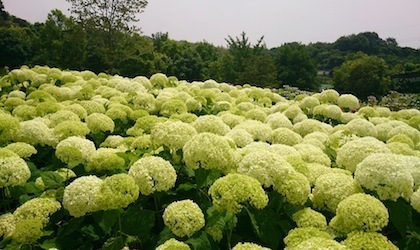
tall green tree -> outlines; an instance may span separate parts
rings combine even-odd
[[[127,48],[127,40],[135,33],[139,31],[137,27],[131,24],[138,21],[137,14],[142,13],[148,2],[145,0],[66,0],[72,4],[71,11],[75,16],[77,21],[81,24],[86,32],[90,54],[88,54],[91,68],[98,70],[104,69],[111,73],[117,71],[116,67],[125,56],[129,55],[130,51]]]
[[[17,26],[13,26],[9,27],[0,27],[0,69],[6,66],[10,68],[15,68],[19,67],[24,64],[27,64],[33,55],[32,46],[32,42],[34,35],[32,31],[28,28],[24,28]]]
[[[378,97],[380,97],[387,92],[389,84],[389,79],[387,72],[388,67],[386,63],[383,59],[376,56],[369,56],[363,53],[358,53],[356,58],[345,62],[339,67],[334,70],[333,78],[334,82],[334,88],[341,93],[350,93],[356,95],[361,99],[365,99],[371,95]]]

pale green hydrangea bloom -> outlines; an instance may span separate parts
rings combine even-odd
[[[344,124],[346,124],[355,119],[357,119],[360,117],[358,116],[357,115],[353,113],[348,113],[344,112],[340,114],[342,115],[341,116],[339,120],[340,121]]]
[[[176,172],[171,163],[167,161],[162,158],[155,156],[148,156],[140,159],[135,162],[130,168],[128,174],[133,177],[140,191],[144,195],[149,195],[157,191],[166,191],[174,187],[177,177]]]
[[[375,108],[377,112],[378,112],[381,117],[389,117],[391,114],[391,110],[387,107],[376,106]]]
[[[170,239],[166,241],[162,244],[158,246],[155,250],[189,250],[191,249],[188,244],[179,241],[173,238]]]
[[[367,157],[359,164],[355,172],[355,179],[365,188],[376,192],[381,200],[391,200],[395,201],[400,197],[402,197],[408,201],[413,192],[414,183],[414,179],[407,164],[408,163],[401,155],[378,153],[376,154],[372,154]]]
[[[253,136],[254,141],[269,142],[271,139],[272,134],[272,130],[270,126],[269,125],[256,120],[247,120],[243,122],[234,127],[234,129],[243,129],[245,130]]]
[[[11,150],[6,148],[0,148],[0,158],[13,157],[18,157],[20,156]]]
[[[310,194],[311,189],[310,184],[307,178],[302,174],[298,172],[293,170],[294,171],[287,171],[282,175],[276,176],[274,179],[274,185],[273,183],[274,190],[284,196],[286,202],[297,205],[303,205],[307,201]]]
[[[329,225],[338,232],[343,234],[347,234],[353,231],[363,231],[370,232],[379,231],[387,225],[389,217],[388,210],[381,201],[370,195],[362,193],[354,194],[346,198],[338,204],[335,217],[331,220]]]
[[[126,150],[128,149],[128,145],[125,144],[126,140],[127,139],[119,135],[109,135],[100,145],[100,147],[105,147],[118,149],[122,151]]]
[[[349,196],[363,191],[358,182],[354,180],[352,176],[344,173],[326,173],[319,176],[316,180],[314,184],[314,188],[312,192],[312,200],[314,208],[328,211],[335,212],[338,205],[341,201]]]
[[[83,216],[88,213],[98,211],[100,210],[100,193],[101,187],[103,180],[95,176],[92,175],[88,176],[83,176],[76,179],[64,188],[64,192],[63,199],[62,203],[64,208],[69,211],[70,215],[75,217],[79,217]]]
[[[52,103],[56,103],[57,101],[53,96],[45,91],[41,90],[36,90],[32,92],[27,96],[27,103],[31,105],[37,105],[43,102]]]
[[[0,142],[7,142],[11,140],[14,136],[14,135],[19,129],[19,119],[8,114],[2,113],[0,113],[0,121],[1,119],[0,128]]]
[[[296,144],[298,144],[302,142],[302,137],[297,133],[288,128],[282,127],[275,129],[272,132],[272,134],[271,143],[276,144],[282,144],[292,146]]]
[[[216,169],[221,171],[225,173],[229,172],[236,167],[236,158],[234,149],[236,148],[233,142],[228,139],[227,137],[223,137],[212,133],[205,132],[193,136],[183,147],[183,158],[187,167],[194,170],[199,168],[210,169]]]
[[[326,124],[314,119],[306,119],[302,121],[294,124],[293,129],[293,131],[299,134],[303,137],[313,132],[322,132],[328,134],[329,134],[329,132],[332,128]]]
[[[344,95],[340,95],[337,100],[337,105],[344,109],[355,110],[356,110],[360,107],[359,100],[357,97],[351,94],[342,94]]]
[[[188,112],[188,109],[185,103],[182,99],[176,98],[171,98],[163,103],[160,108],[159,114],[165,117],[169,117],[174,114],[180,114]]]
[[[25,121],[20,122],[20,129],[16,133],[15,140],[19,142],[25,142],[32,145],[42,145],[54,146],[58,144],[58,139],[54,135],[53,130],[48,127],[40,118],[36,119]]]
[[[115,209],[124,208],[138,199],[139,195],[139,188],[136,184],[134,178],[130,175],[122,173],[123,174],[116,174],[105,178],[102,183],[99,193],[99,198],[100,202],[101,210],[111,210]]]
[[[414,128],[418,130],[420,130],[420,115],[416,115],[418,116],[414,116],[410,118],[407,122],[407,124]]]
[[[43,236],[43,230],[42,232],[43,227],[42,223],[39,219],[35,218],[31,218],[29,219],[21,220],[17,222],[16,221],[15,227],[11,236],[12,240],[15,242],[23,244],[29,244],[34,243]]]
[[[187,99],[186,99],[185,103],[188,112],[198,112],[202,110],[202,103],[198,100],[196,98],[190,97]]]
[[[305,143],[300,143],[302,144],[297,144],[293,146],[300,154],[303,160],[308,163],[318,163],[327,166],[331,166],[331,161],[329,157],[324,153],[322,149],[313,145]]]
[[[363,118],[368,119],[366,118],[376,117],[380,117],[380,113],[374,108],[369,106],[364,106],[359,109],[356,114]]]
[[[387,133],[388,138],[392,138],[394,136],[398,134],[404,134],[406,135],[416,144],[420,142],[420,131],[408,125],[403,125],[405,126],[398,126],[394,128],[390,131]]]
[[[187,199],[188,200],[177,201],[173,202],[167,206],[163,214],[163,220],[165,225],[170,229],[172,233],[179,237],[190,237],[196,232],[203,228],[205,224],[204,214],[200,208],[196,203],[191,200]]]
[[[80,121],[64,121],[55,126],[53,130],[54,135],[58,138],[59,142],[67,138],[74,136],[82,137],[84,138],[90,131],[86,124]]]
[[[75,136],[71,136],[59,142],[56,148],[55,155],[63,162],[68,164],[70,168],[74,167],[80,164],[84,164],[88,163],[89,159],[96,150],[95,146],[93,142],[89,140]]]
[[[324,117],[324,119],[331,119],[339,121],[340,120],[342,115],[342,111],[341,108],[336,105],[328,104],[321,104],[321,105],[314,107],[313,112],[314,115],[316,115]]]
[[[94,152],[93,152],[89,158],[88,163],[85,168],[87,172],[94,171],[102,172],[105,171],[115,171],[123,169],[125,166],[125,160],[117,155],[118,152],[122,151],[117,149],[111,148],[99,148]]]
[[[286,160],[281,156],[268,150],[256,150],[245,155],[239,163],[237,170],[238,173],[247,175],[252,177],[258,180],[263,186],[267,188],[273,185],[273,179],[275,179],[279,176],[284,177],[287,172],[295,171]]]
[[[38,104],[37,105],[35,109],[36,113],[37,116],[41,117],[54,113],[58,111],[62,108],[62,105],[60,103],[54,102],[42,102]]]
[[[383,235],[379,233],[375,232],[352,232],[347,236],[346,240],[345,240],[340,243],[351,249],[376,250],[380,249],[393,250],[398,250],[399,248],[397,247]]]
[[[275,112],[277,113],[273,113],[267,116],[265,123],[269,125],[273,130],[282,127],[292,129],[293,127],[293,125],[291,121],[283,114],[279,112]]]
[[[62,110],[66,110],[71,111],[77,115],[78,115],[80,119],[85,119],[87,116],[87,112],[85,108],[81,105],[77,103],[74,103],[63,107]]]
[[[420,213],[420,187],[418,190],[413,193],[410,199],[410,203],[413,208],[418,212]]]
[[[103,104],[90,100],[82,100],[84,101],[80,101],[80,105],[84,108],[88,115],[95,113],[105,113],[106,111],[106,110]]]
[[[419,156],[420,158],[420,152],[412,149],[408,144],[400,142],[391,142],[386,144],[386,146],[390,149],[393,154],[405,155],[410,156]]]
[[[0,187],[15,186],[21,186],[25,184],[30,177],[31,173],[29,168],[25,161],[21,158],[17,156],[12,156],[8,157],[0,157]]]
[[[329,103],[336,104],[338,99],[340,95],[336,90],[332,89],[328,89],[323,91],[317,96],[321,103]]]
[[[223,121],[220,117],[213,115],[202,115],[204,116],[199,116],[191,125],[195,128],[198,133],[208,132],[213,133],[219,135],[225,135],[230,131],[230,127],[226,124]]]
[[[293,247],[288,248],[285,250],[317,250],[321,249],[336,250],[344,250],[348,249],[347,247],[334,240],[330,239],[326,239],[322,237],[312,237],[308,239]]]
[[[14,152],[20,157],[24,158],[28,158],[32,155],[36,154],[37,152],[37,151],[34,146],[24,142],[17,142],[9,144],[5,147],[3,148],[8,149]]]
[[[315,237],[319,237],[325,240],[332,240],[332,237],[326,231],[313,227],[299,227],[293,229],[288,232],[288,234],[283,240],[286,246],[286,249],[292,249],[297,246],[301,243],[311,238]]]
[[[69,110],[65,110],[63,109],[51,114],[48,118],[50,121],[49,127],[53,128],[60,123],[67,121],[80,121],[80,117],[75,113]]]
[[[159,123],[152,129],[151,134],[151,139],[154,144],[158,147],[162,145],[167,146],[171,151],[176,151],[183,148],[186,143],[195,135],[197,134],[196,129],[190,124],[179,121],[172,121],[170,120],[163,123]]]
[[[415,145],[412,139],[405,134],[397,134],[387,140],[387,145],[388,143],[397,142],[404,143],[408,145],[413,150]]]
[[[36,114],[36,108],[33,106],[28,105],[24,104],[26,105],[21,105],[17,107],[12,111],[12,115],[17,118],[21,121],[25,121],[34,119],[37,115]]]
[[[320,103],[318,99],[312,96],[308,96],[306,97],[305,97],[300,101],[299,106],[304,112],[306,114],[311,114],[313,110],[316,106],[320,105]]]
[[[291,104],[287,109],[283,111],[283,114],[291,120],[292,120],[300,114],[304,113],[303,112],[301,108],[297,105],[295,105]]]
[[[130,135],[135,136],[139,136],[145,134],[150,134],[153,127],[160,123],[166,122],[168,118],[155,116],[156,115],[146,115],[148,116],[139,117],[141,118],[137,119],[135,125],[127,130],[127,134]]]
[[[53,214],[58,211],[61,207],[61,203],[51,198],[33,198],[20,206],[14,211],[13,215],[16,222],[29,219],[37,219],[42,223],[42,227],[44,227],[48,224],[49,220],[49,216]]]
[[[108,131],[112,133],[114,130],[115,126],[114,122],[111,118],[104,114],[100,113],[93,113],[86,117],[85,121],[86,121],[87,126],[90,130],[92,133],[104,132]]]
[[[229,112],[222,112],[217,115],[222,119],[222,121],[226,124],[231,128],[233,128],[239,124],[245,121],[245,118],[242,116],[233,114]]]
[[[356,166],[364,159],[370,155],[374,153],[391,153],[391,150],[386,147],[386,144],[373,137],[365,137],[363,138],[357,139],[349,141],[342,146],[342,147],[337,150],[336,162],[339,167],[353,172],[356,170]]]
[[[150,135],[143,135],[135,138],[133,142],[131,143],[130,148],[131,149],[135,149],[133,150],[140,149],[148,149],[153,148],[152,140]]]
[[[297,224],[298,227],[313,227],[317,228],[321,230],[326,230],[327,226],[327,221],[325,216],[321,213],[316,211],[309,207],[300,210],[294,213],[292,216],[293,221]]]
[[[270,248],[263,247],[257,244],[248,242],[243,242],[245,243],[239,242],[231,249],[234,250],[270,250]]]
[[[309,179],[311,185],[314,185],[317,178],[322,175],[324,174],[331,173],[342,173],[351,176],[352,174],[350,171],[338,168],[334,168],[328,167],[324,165],[317,163],[308,163],[307,166],[308,170],[309,168],[309,172],[308,181]]]
[[[245,130],[243,129],[237,128],[239,129],[232,129],[228,134],[227,132],[226,136],[232,139],[235,143],[237,147],[241,148],[246,146],[254,141],[252,135]]]
[[[375,125],[374,125],[367,120],[363,119],[354,119],[347,123],[346,125],[346,129],[360,137],[369,137],[367,136],[376,137],[377,133]]]
[[[2,237],[6,238],[11,236],[14,230],[16,222],[14,217],[12,213],[7,213],[0,215],[0,238]]]
[[[257,120],[263,122],[265,121],[267,117],[267,113],[262,110],[264,109],[260,108],[255,108],[250,110],[245,113],[245,118],[248,119]]]
[[[239,213],[243,207],[242,203],[248,202],[257,209],[261,209],[265,207],[268,203],[268,196],[264,191],[259,181],[252,177],[246,175],[240,174],[230,174],[219,178],[213,183],[208,192],[212,198],[214,207],[218,210],[224,210],[234,214]]]
[[[150,77],[150,81],[153,86],[153,88],[158,89],[162,89],[168,86],[169,82],[168,78],[165,74],[161,73],[155,73]]]

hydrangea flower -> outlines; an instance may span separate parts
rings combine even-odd
[[[347,197],[353,194],[362,192],[361,188],[357,181],[354,180],[352,176],[344,173],[326,173],[319,176],[316,180],[314,184],[314,188],[312,192],[312,200],[314,208],[334,212],[341,201]]]
[[[106,111],[104,105],[98,102],[96,102],[92,100],[82,100],[84,101],[80,101],[80,105],[84,108],[88,115],[95,113],[105,113]]]
[[[330,166],[331,165],[331,161],[329,157],[319,148],[310,144],[304,143],[300,143],[302,144],[297,144],[293,146],[300,154],[303,160],[308,163],[318,163],[326,166]]]
[[[311,238],[316,237],[322,238],[324,240],[332,240],[332,237],[327,232],[314,227],[299,227],[293,229],[288,232],[288,234],[283,240],[285,244],[287,249],[292,249],[297,246],[301,243]]]
[[[199,116],[191,125],[195,128],[198,133],[208,132],[213,133],[218,135],[222,135],[222,136],[226,134],[230,131],[230,127],[226,124],[223,121],[220,117],[213,115],[202,115],[204,116]]]
[[[191,169],[196,169],[200,168],[209,169],[216,169],[226,173],[230,172],[236,165],[235,150],[234,152],[235,145],[226,138],[212,133],[205,132],[193,136],[183,147],[183,158],[187,167]]]
[[[243,129],[245,130],[252,135],[254,140],[257,141],[267,142],[271,140],[272,130],[270,126],[269,125],[256,120],[247,120],[243,122],[234,127],[234,129]]]
[[[25,121],[34,119],[37,115],[36,114],[36,108],[33,106],[28,105],[24,104],[25,105],[20,105],[15,108],[12,112],[12,115],[16,118],[21,121]]]
[[[71,111],[62,109],[48,116],[48,118],[50,121],[49,127],[53,128],[60,123],[67,121],[79,121],[80,123],[80,118],[78,115]]]
[[[95,176],[92,175],[88,176],[83,176],[76,179],[66,186],[64,190],[63,199],[62,203],[64,208],[69,211],[70,215],[75,217],[79,217],[83,216],[88,213],[98,211],[100,210],[100,193],[101,187],[103,180]]]
[[[269,248],[263,247],[257,244],[248,242],[243,242],[245,243],[239,242],[231,249],[234,250],[270,250]]]
[[[100,198],[101,210],[111,210],[120,208],[124,208],[135,201],[136,201],[139,195],[139,188],[136,184],[134,178],[130,175],[122,173],[123,174],[116,174],[105,178],[101,185],[99,193]]]
[[[330,239],[326,239],[322,237],[312,237],[308,239],[293,247],[288,248],[285,250],[313,250],[326,249],[343,250],[348,249],[347,247],[334,240]]]
[[[257,120],[263,122],[265,121],[267,117],[267,113],[262,110],[264,109],[259,108],[255,108],[250,110],[245,113],[245,118],[248,119]]]
[[[321,104],[320,103],[318,99],[312,96],[308,96],[306,97],[305,97],[300,101],[299,106],[304,112],[306,114],[312,114],[313,109],[317,106]]]
[[[245,130],[243,129],[237,128],[239,129],[232,129],[228,134],[227,132],[226,136],[232,139],[235,143],[237,147],[241,148],[246,146],[254,141],[252,135]]]
[[[337,105],[342,108],[345,109],[352,110],[356,110],[360,107],[359,100],[357,97],[351,94],[342,94],[344,95],[340,95],[337,100]]]
[[[159,114],[160,114],[165,117],[169,117],[174,114],[180,114],[188,112],[188,110],[187,106],[183,100],[178,98],[171,98],[163,103],[160,108]]]
[[[332,128],[326,124],[314,119],[306,119],[297,123],[293,125],[293,131],[299,134],[303,137],[313,132],[320,132],[327,133],[327,135]]]
[[[408,201],[413,192],[414,180],[409,167],[407,167],[407,161],[399,155],[391,154],[378,153],[376,154],[372,154],[365,158],[357,167],[355,174],[355,179],[359,182],[362,187],[376,192],[381,200],[387,200],[387,199],[396,201],[400,197],[402,197]]]
[[[321,103],[327,103],[336,104],[338,99],[340,95],[336,90],[332,89],[329,89],[322,91],[318,97]]]
[[[346,129],[351,132],[355,134],[360,137],[366,137],[368,136],[375,137],[377,136],[377,132],[375,126],[375,125],[364,119],[354,119],[347,123],[346,125]]]
[[[188,244],[181,242],[173,238],[170,239],[166,241],[162,244],[158,246],[157,247],[155,250],[189,250],[191,249]]]
[[[420,142],[420,131],[408,125],[403,125],[405,126],[399,126],[395,127],[390,131],[387,133],[388,138],[392,138],[394,136],[398,134],[404,134],[406,135],[416,144]]]
[[[95,133],[108,131],[112,133],[114,130],[115,126],[114,122],[111,118],[104,114],[100,113],[93,113],[86,117],[85,121],[86,121],[87,126],[91,132]]]
[[[418,212],[420,213],[420,188],[418,189],[416,189],[418,190],[414,192],[410,198],[410,203],[413,208]]]
[[[151,139],[154,144],[158,147],[162,145],[167,146],[171,151],[176,151],[183,148],[186,143],[195,135],[197,134],[196,129],[190,124],[179,121],[172,121],[170,120],[163,123],[160,123],[155,126],[154,127],[151,132]]]
[[[2,237],[6,238],[11,236],[14,230],[16,222],[14,217],[12,213],[7,213],[0,215],[0,238]]]
[[[3,148],[8,149],[14,152],[20,157],[24,158],[28,158],[32,155],[37,153],[37,151],[34,146],[24,142],[17,142],[13,143],[9,143],[6,147]]]
[[[61,208],[61,203],[51,198],[33,198],[20,206],[12,213],[16,222],[23,221],[21,220],[36,219],[42,223],[42,227],[44,227],[48,224],[49,220],[49,216],[56,212]]]
[[[293,221],[297,224],[298,227],[313,227],[317,228],[321,230],[326,230],[327,226],[327,222],[326,218],[323,214],[312,209],[312,208],[307,207],[305,208],[300,210],[294,213],[292,216]]]
[[[337,150],[336,162],[339,167],[353,172],[356,170],[356,166],[364,159],[370,155],[374,153],[391,153],[391,150],[387,148],[385,144],[377,139],[372,137],[366,137],[362,138],[349,141],[342,146],[342,147]]]
[[[417,151],[412,149],[408,144],[400,142],[391,142],[386,144],[386,146],[390,149],[393,154],[405,155],[410,156],[419,156],[420,158],[420,152]]]
[[[117,155],[116,153],[120,152],[120,150],[111,148],[99,148],[99,149],[92,153],[92,154],[89,158],[88,164],[87,164],[85,168],[87,172],[94,171],[102,172],[105,171],[114,171],[122,169],[125,167],[125,160]]]
[[[162,89],[168,86],[169,82],[168,78],[165,74],[161,73],[155,73],[150,77],[150,81],[154,88],[158,89]]]
[[[309,179],[311,185],[314,185],[317,178],[322,175],[324,174],[331,173],[340,173],[348,175],[352,175],[352,173],[350,171],[338,168],[333,168],[317,163],[308,163],[307,166],[309,172],[308,181]]]
[[[21,186],[25,184],[30,177],[31,173],[29,168],[25,161],[21,158],[17,156],[13,156],[9,157],[0,157],[0,187],[15,186]]]
[[[162,158],[155,156],[148,156],[140,159],[135,162],[130,168],[128,174],[133,177],[138,187],[140,192],[144,195],[149,195],[157,191],[166,191],[174,186],[177,178],[176,172],[171,163],[167,161]]]
[[[275,153],[268,150],[257,150],[246,154],[239,163],[237,170],[238,173],[247,175],[252,177],[258,180],[263,186],[267,188],[273,185],[273,180],[279,176],[284,176],[285,172],[289,172],[294,170],[286,160],[280,155]]]
[[[265,123],[269,125],[273,130],[282,127],[291,129],[293,128],[293,124],[292,123],[285,115],[279,112],[278,112],[268,115],[265,121]]]
[[[81,105],[77,103],[74,103],[67,106],[64,106],[61,110],[61,111],[66,110],[70,111],[74,113],[79,116],[80,119],[85,119],[87,116],[87,112],[85,108]]]
[[[12,240],[15,242],[23,244],[28,244],[35,243],[38,239],[42,237],[43,233],[42,228],[43,230],[43,226],[42,223],[39,219],[35,218],[30,218],[32,219],[19,220],[21,221],[16,222],[15,227],[11,236]]]
[[[265,207],[268,203],[268,197],[261,186],[258,180],[252,177],[246,175],[240,174],[230,174],[219,178],[213,183],[208,192],[212,199],[214,207],[218,210],[224,210],[235,214],[240,212],[243,206],[243,203],[248,202],[257,209],[261,209]]]
[[[80,121],[64,121],[55,126],[53,130],[54,134],[58,139],[60,141],[72,136],[85,137],[90,131],[86,124]]]
[[[297,133],[296,133],[290,129],[282,127],[275,129],[272,131],[272,135],[271,142],[275,144],[283,144],[291,146],[298,144],[302,141],[302,137]]]
[[[285,197],[285,201],[292,204],[299,205],[303,205],[308,199],[311,190],[309,181],[304,175],[296,171],[285,171],[284,175],[275,176],[274,182],[273,186],[275,191],[276,191]]]
[[[153,127],[160,123],[167,121],[167,118],[163,117],[159,117],[154,115],[148,115],[146,116],[140,117],[136,122],[134,126],[127,130],[127,134],[130,135],[135,136],[139,136],[143,134],[150,134]]]
[[[198,231],[205,226],[205,222],[204,215],[200,208],[196,203],[191,200],[187,199],[188,200],[177,201],[173,202],[166,207],[163,214],[163,220],[165,225],[170,229],[172,233],[179,237],[191,237],[194,233]]]
[[[283,111],[283,114],[291,120],[292,120],[297,116],[300,114],[304,113],[298,105],[290,105],[287,109]]]
[[[41,119],[34,119],[32,120],[24,121],[20,122],[20,126],[19,130],[15,133],[15,140],[21,142],[25,142],[32,145],[42,145],[55,146],[59,140],[54,136],[53,130],[48,127]]]
[[[363,231],[370,232],[379,231],[387,225],[389,217],[388,210],[381,201],[370,195],[362,193],[354,194],[344,199],[338,204],[335,217],[331,220],[329,225],[335,230],[340,233],[345,234],[355,231]]]
[[[62,162],[67,163],[70,167],[74,167],[80,164],[84,164],[88,163],[89,159],[96,150],[94,143],[92,141],[82,138],[74,136],[71,136],[59,142],[56,148],[55,154]]]
[[[356,249],[373,250],[380,249],[395,250],[400,249],[397,247],[383,235],[379,233],[375,232],[351,232],[347,237],[341,244],[342,244],[350,249]]]
[[[229,112],[225,112],[225,113],[222,112],[217,115],[222,119],[222,121],[226,124],[231,128],[233,128],[239,124],[240,124],[245,121],[245,118],[242,116],[236,115]]]
[[[380,116],[379,112],[374,108],[369,106],[363,106],[365,107],[361,107],[357,112],[358,115],[363,118],[378,117]]]

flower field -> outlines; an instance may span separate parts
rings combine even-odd
[[[288,99],[277,90],[257,88],[250,85],[234,86],[209,80],[202,82],[187,82],[158,73],[148,78],[141,76],[130,78],[87,71],[66,71],[45,66],[23,67],[11,71],[0,80],[0,249],[286,249],[290,250],[327,249],[416,249],[420,244],[420,111],[416,109],[393,110],[384,106],[360,106],[360,101],[351,94],[340,94],[333,90],[326,90],[320,93],[303,93]]]

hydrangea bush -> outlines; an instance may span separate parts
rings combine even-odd
[[[381,107],[360,102],[354,95],[328,90],[318,93],[305,92],[289,87],[278,90],[264,89],[248,85],[236,86],[211,80],[190,83],[158,72],[149,78],[142,76],[131,78],[88,71],[79,72],[41,66],[23,66],[0,78],[0,249],[281,249],[416,249],[420,244],[420,111],[414,108],[398,109],[394,106]]]

